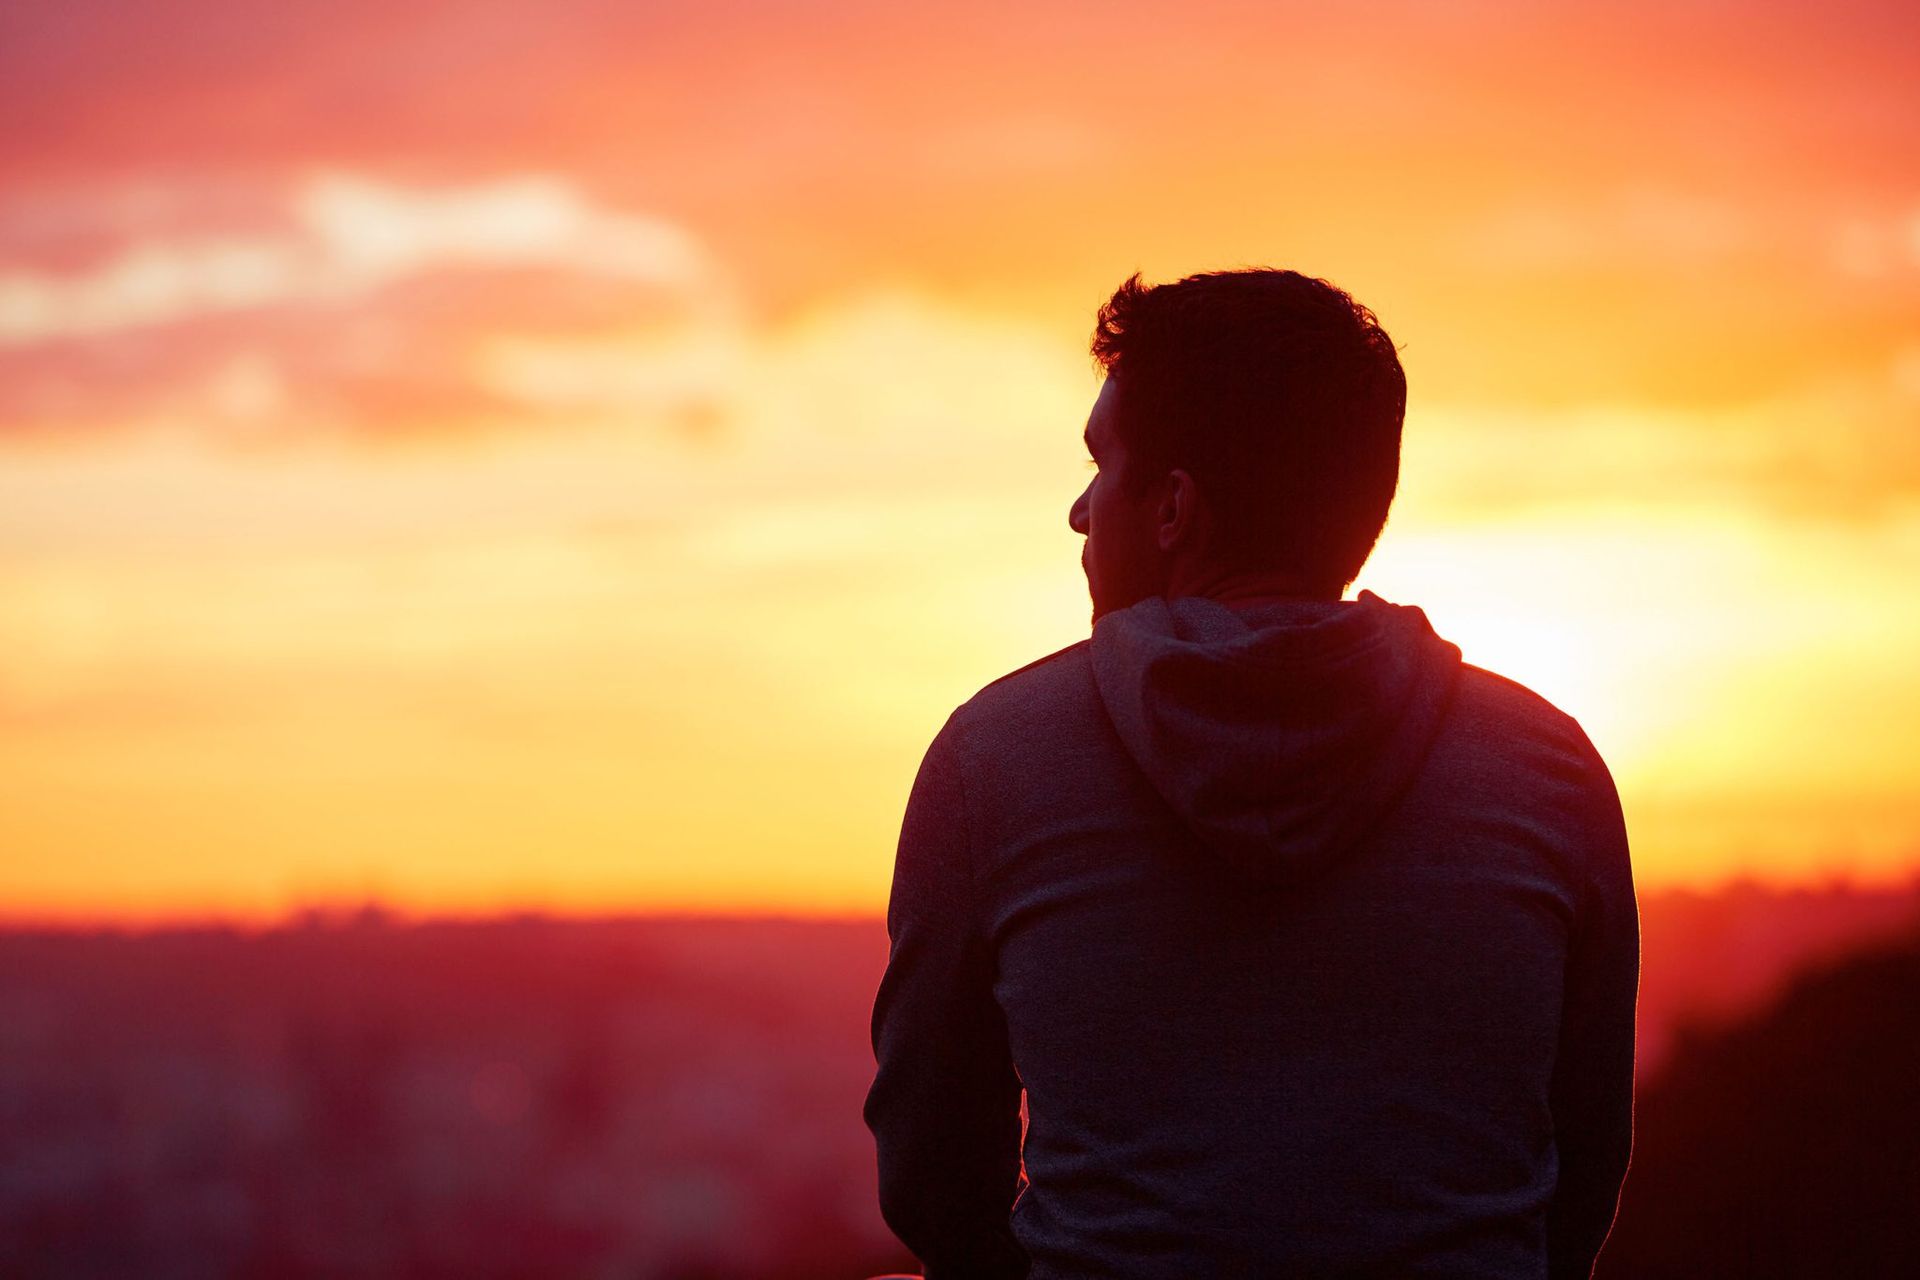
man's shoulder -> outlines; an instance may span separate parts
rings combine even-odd
[[[1456,724],[1480,740],[1496,740],[1513,745],[1542,748],[1576,763],[1584,773],[1607,774],[1607,768],[1598,751],[1577,719],[1538,691],[1506,675],[1464,661],[1460,664],[1459,683],[1454,699]]]
[[[1090,639],[1081,639],[1002,675],[981,688],[955,712],[959,718],[985,726],[1003,726],[1012,720],[1054,717],[1095,695],[1089,658]]]
[[[1610,767],[1577,719],[1539,693],[1514,679],[1462,662],[1454,716],[1457,731],[1447,770],[1452,777],[1473,776],[1497,788],[1503,802],[1539,807],[1566,831],[1579,861],[1568,864],[1569,873],[1598,892],[1633,897],[1632,861],[1620,793]]]
[[[1561,726],[1574,721],[1570,715],[1539,692],[1511,677],[1463,660],[1460,664],[1460,678],[1463,692],[1487,707],[1511,716],[1534,720],[1547,725]]]

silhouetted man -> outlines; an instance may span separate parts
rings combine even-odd
[[[983,1277],[1586,1277],[1609,1230],[1629,1156],[1638,922],[1623,815],[1609,771],[1576,721],[1524,686],[1465,662],[1418,608],[1343,594],[1373,550],[1396,488],[1406,384],[1392,344],[1371,313],[1333,286],[1289,271],[1207,273],[1149,289],[1133,277],[1101,308],[1092,349],[1107,375],[1086,426],[1096,476],[1071,509],[1094,606],[1092,636],[991,683],[951,715],[925,754],[904,817],[887,919],[892,948],[871,1024],[878,1067],[864,1112],[877,1141],[882,1215],[934,1280]]]

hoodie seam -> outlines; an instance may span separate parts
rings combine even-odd
[[[995,679],[982,688],[982,692],[1018,677],[1068,657],[1077,650],[1090,645],[1090,639],[1082,639],[1032,661]]]
[[[957,787],[959,793],[962,836],[960,844],[965,865],[965,874],[962,878],[966,889],[965,924],[968,949],[983,946],[985,939],[980,927],[978,908],[979,890],[977,875],[971,795],[968,779],[970,754],[966,748],[967,731],[956,714],[953,725],[954,732],[952,749]]]

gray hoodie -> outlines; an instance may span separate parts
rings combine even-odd
[[[864,1113],[877,1141],[882,1213],[935,1279],[957,1276],[1586,1276],[1612,1219],[1630,1142],[1637,920],[1624,824],[1610,773],[1576,722],[1524,687],[1470,664],[1413,609],[1363,591],[1357,600],[1231,606],[1207,598],[1153,599],[1103,617],[1091,637],[992,683],[950,716],[923,759],[903,822],[888,916],[891,947],[871,1026],[878,1068]]]

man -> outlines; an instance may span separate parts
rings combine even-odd
[[[1609,771],[1576,721],[1521,685],[1465,662],[1417,608],[1344,593],[1373,549],[1396,488],[1406,384],[1392,344],[1369,311],[1326,282],[1281,270],[1206,273],[1150,289],[1133,277],[1101,308],[1092,350],[1107,373],[1085,431],[1097,473],[1071,509],[1093,602],[1092,636],[989,684],[950,716],[924,756],[904,817],[888,915],[891,952],[871,1023],[878,1068],[864,1111],[877,1140],[882,1215],[934,1280],[986,1277],[1586,1277],[1609,1231],[1628,1160],[1639,927],[1622,812]]]

